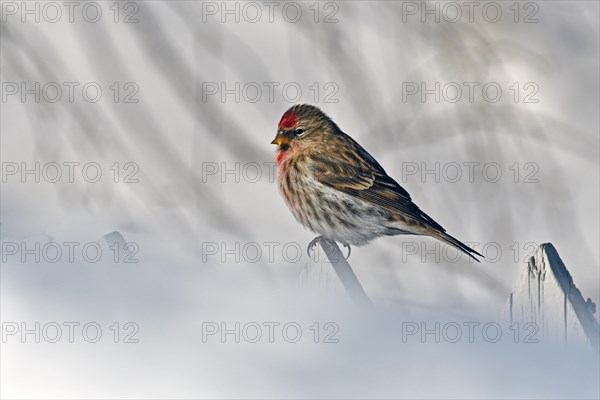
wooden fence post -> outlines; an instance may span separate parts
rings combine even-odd
[[[336,292],[343,291],[357,304],[363,306],[372,306],[371,302],[350,265],[336,243],[327,239],[322,238],[318,243],[319,247],[315,246],[303,271],[299,280],[301,285],[306,286],[318,286],[327,291]]]
[[[597,350],[599,343],[599,327],[598,322],[594,316],[595,310],[595,304],[589,299],[585,300],[575,285],[571,276],[553,245],[548,242],[540,246],[525,268],[517,282],[514,290],[509,296],[507,307],[507,315],[512,325],[515,321],[521,324],[534,323],[541,336],[546,339],[561,340],[566,344],[589,343]]]

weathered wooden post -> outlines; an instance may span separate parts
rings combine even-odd
[[[545,339],[563,340],[565,344],[589,343],[597,350],[599,343],[599,327],[598,322],[594,316],[596,305],[589,299],[585,300],[575,285],[571,276],[553,245],[548,242],[540,246],[530,260],[518,280],[514,290],[509,296],[506,313],[511,323],[517,322],[521,324],[536,323],[540,333]]]
[[[354,272],[335,242],[323,238],[318,241],[319,247],[315,246],[307,264],[304,268],[299,278],[299,282],[301,286],[321,289],[334,294],[344,292],[357,304],[363,306],[371,306],[372,304]]]

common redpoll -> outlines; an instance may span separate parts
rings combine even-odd
[[[364,245],[381,236],[405,234],[431,236],[460,250],[479,262],[473,255],[483,256],[460,241],[446,233],[445,229],[415,205],[407,191],[391,178],[373,157],[341,129],[317,107],[309,105],[295,105],[285,112],[279,123],[277,134],[272,143],[278,145],[277,155],[279,188],[289,208],[297,221],[319,235],[346,245]]]

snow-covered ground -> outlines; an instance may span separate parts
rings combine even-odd
[[[598,352],[541,341],[524,327],[494,326],[518,277],[539,243],[554,243],[583,296],[599,304],[599,105],[598,2],[553,2],[499,3],[501,17],[494,23],[494,9],[479,3],[469,19],[468,8],[462,1],[459,21],[446,3],[396,2],[301,2],[301,19],[294,23],[294,6],[277,5],[269,21],[269,6],[259,1],[260,20],[245,3],[227,3],[234,14],[223,14],[222,2],[151,1],[134,3],[98,2],[102,15],[94,24],[95,6],[74,8],[72,23],[65,5],[59,21],[51,24],[55,12],[39,3],[40,21],[22,20],[21,2],[3,2],[1,32],[1,225],[2,257],[0,307],[2,324],[1,395],[8,398],[57,397],[411,397],[598,398]],[[361,144],[410,192],[415,202],[453,235],[484,253],[489,260],[476,264],[427,238],[381,238],[368,247],[353,248],[350,263],[376,308],[365,311],[335,296],[313,294],[297,283],[306,263],[305,247],[314,236],[296,223],[277,192],[272,141],[280,115],[296,101],[317,104]],[[441,12],[438,24],[430,14],[421,22],[423,7]],[[103,336],[92,343],[98,326]]]

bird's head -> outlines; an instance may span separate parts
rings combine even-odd
[[[297,144],[308,145],[321,142],[327,135],[333,133],[337,128],[334,122],[317,107],[303,104],[304,105],[296,105],[288,109],[283,115],[279,123],[276,137],[271,143],[279,146],[277,150],[285,152]]]

